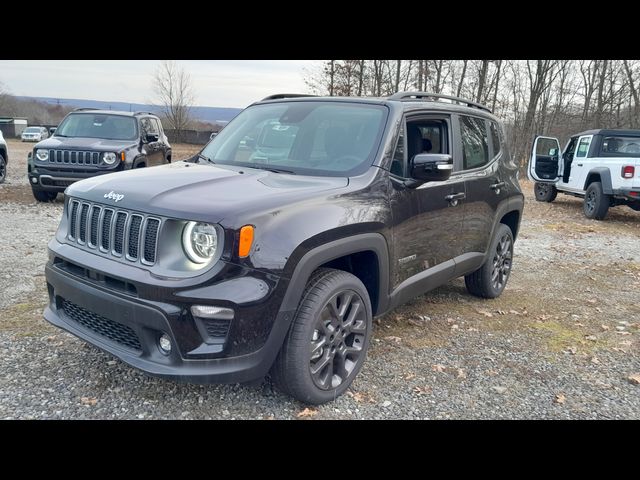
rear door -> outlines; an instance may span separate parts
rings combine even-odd
[[[529,163],[528,174],[530,180],[542,183],[555,183],[562,175],[562,165],[559,142],[557,138],[551,137],[539,136],[535,138]]]
[[[145,117],[140,120],[140,124],[142,129],[142,139],[147,160],[147,166],[156,166],[164,163],[164,151],[160,142],[160,133],[153,119],[149,117]]]

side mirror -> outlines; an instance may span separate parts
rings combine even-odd
[[[147,143],[156,142],[159,140],[159,135],[157,134],[147,134],[146,137],[146,141]]]
[[[549,156],[555,156],[557,153],[557,149],[553,148],[552,147],[549,151]]]
[[[411,177],[422,182],[439,181],[446,181],[450,176],[453,169],[453,160],[451,155],[445,154],[419,154],[414,157],[411,167]]]

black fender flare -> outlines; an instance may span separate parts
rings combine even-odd
[[[493,222],[489,244],[493,238],[502,218],[509,213],[516,211],[519,213],[518,224],[515,232],[514,233],[514,239],[516,239],[519,232],[520,223],[521,223],[524,206],[524,195],[513,195],[498,205]],[[489,251],[485,252],[485,259],[489,252]]]
[[[130,167],[132,169],[138,168],[139,163],[144,163],[146,168],[147,164],[147,159],[146,155],[137,155],[133,160]]]
[[[377,305],[372,305],[372,310],[378,312],[386,311],[389,294],[389,256],[387,243],[383,235],[379,233],[364,233],[338,239],[318,246],[303,255],[298,262],[291,277],[288,287],[281,305],[280,311],[296,311],[307,282],[313,272],[320,266],[334,259],[355,253],[371,250],[376,254],[378,261],[378,284],[379,292]]]
[[[613,193],[610,168],[604,167],[597,167],[592,169],[591,169],[587,175],[583,189],[586,190],[591,182],[592,177],[596,175],[600,176],[603,192],[608,195],[612,195]]]

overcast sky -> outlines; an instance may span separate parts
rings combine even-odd
[[[13,95],[129,102],[136,103],[151,103],[153,96],[151,89],[151,78],[160,61],[107,60],[0,60],[0,80]],[[295,60],[190,60],[177,62],[192,76],[198,106],[229,107],[242,107],[273,93],[304,93],[308,90],[303,79],[305,69],[313,68],[319,61]]]

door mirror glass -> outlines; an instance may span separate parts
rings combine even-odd
[[[447,154],[417,154],[413,159],[411,167],[411,177],[422,182],[437,181],[444,181],[449,178],[453,170],[453,163],[452,156]]]
[[[151,142],[156,142],[159,140],[159,136],[158,134],[150,133],[146,135],[146,142],[150,143]]]

